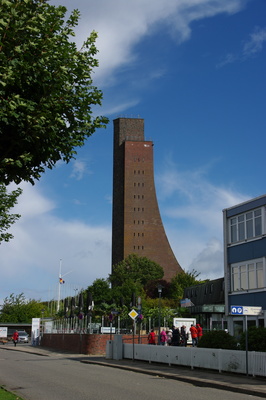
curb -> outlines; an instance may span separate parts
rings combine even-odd
[[[119,364],[114,364],[106,362],[91,360],[81,360],[82,363],[92,364],[97,365],[114,368],[121,369],[138,373],[141,373],[162,378],[171,379],[180,381],[192,384],[199,387],[209,387],[227,391],[245,394],[260,397],[265,398],[265,393],[251,389],[245,388],[232,384],[228,386],[228,382],[225,383],[212,380],[204,379],[196,377],[192,377],[179,375],[168,372],[164,372],[157,370],[149,370],[144,368],[125,365]]]

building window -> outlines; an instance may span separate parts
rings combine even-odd
[[[262,258],[257,260],[254,260],[231,265],[231,285],[232,291],[241,291],[246,290],[259,289],[264,288],[264,273],[263,262]]]
[[[262,235],[262,209],[260,208],[237,216],[230,219],[230,235],[229,242],[234,243],[240,241],[251,239],[258,236]]]

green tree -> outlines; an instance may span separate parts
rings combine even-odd
[[[156,262],[152,261],[145,257],[141,257],[135,254],[131,254],[125,259],[119,263],[113,266],[113,272],[109,275],[109,279],[113,286],[122,286],[129,278],[135,282],[139,282],[143,286],[147,284],[151,280],[155,280],[162,279],[164,274],[163,268],[158,264]]]
[[[56,7],[48,4],[47,0],[0,0],[1,13],[0,18],[0,182],[7,184],[11,182],[19,183],[23,180],[34,183],[34,179],[39,179],[46,166],[51,170],[59,159],[68,162],[76,155],[75,147],[83,146],[85,141],[97,128],[105,126],[108,121],[104,116],[93,116],[93,107],[101,104],[102,92],[92,85],[92,70],[99,65],[95,57],[97,50],[95,43],[97,36],[96,32],[92,32],[79,51],[70,38],[74,36],[74,29],[78,22],[80,14],[78,10],[74,10],[65,22],[65,17],[67,9],[62,6]]]
[[[99,278],[94,281],[92,285],[88,286],[87,291],[91,293],[93,302],[94,302],[94,305],[98,305],[102,303],[106,303],[108,304],[111,300],[112,295],[111,293],[110,284],[107,279]]]
[[[0,311],[0,323],[31,323],[33,318],[41,318],[43,314],[46,317],[46,311],[43,303],[32,299],[28,300],[27,301],[23,293],[17,295],[12,294],[4,299],[4,302]]]
[[[191,286],[201,283],[203,282],[197,279],[197,277],[198,277],[200,273],[199,273],[194,270],[191,272],[187,272],[185,271],[178,274],[171,280],[171,286],[169,292],[170,292],[170,296],[171,298],[179,300],[183,298],[184,289]]]
[[[11,233],[6,232],[10,227],[20,216],[19,214],[10,214],[9,211],[17,202],[17,197],[21,194],[22,190],[21,189],[17,189],[9,193],[8,193],[5,185],[0,184],[0,244],[3,240],[7,242],[14,237]]]

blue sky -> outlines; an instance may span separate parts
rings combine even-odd
[[[67,165],[60,162],[54,170],[46,172],[35,186],[22,183],[23,193],[15,210],[23,216],[11,229],[15,237],[11,242],[1,244],[0,261],[1,269],[0,300],[12,293],[24,293],[26,297],[47,300],[57,297],[60,260],[65,283],[61,288],[61,296],[74,294],[76,289],[87,288],[96,278],[107,278],[111,268],[111,248],[113,120],[118,117],[140,117],[145,119],[145,138],[154,142],[155,181],[159,206],[167,235],[177,259],[185,271],[197,270],[201,279],[223,277],[223,251],[222,210],[245,200],[265,194],[265,171],[266,29],[266,4],[264,0],[168,0],[164,2],[157,0],[76,0],[74,7],[81,11],[81,19],[76,31],[76,40],[79,47],[92,30],[96,30],[99,36],[97,43],[100,66],[94,71],[94,83],[104,92],[103,107],[96,112],[110,117],[108,128],[97,131],[78,152],[76,160]],[[52,0],[51,4],[62,4],[72,11],[74,2],[68,0]]]

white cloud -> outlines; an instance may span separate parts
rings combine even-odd
[[[165,170],[156,178],[159,196],[162,201],[161,211],[163,219],[167,221],[165,225],[166,232],[174,252],[182,268],[188,271],[195,270],[201,274],[199,279],[212,279],[223,276],[223,219],[222,210],[247,200],[250,196],[239,193],[232,189],[218,186],[216,186],[208,180],[207,175],[208,167],[203,167],[193,171],[182,171],[169,160],[165,166]],[[176,228],[172,227],[176,224]]]
[[[105,85],[112,85],[115,79],[114,71],[121,67],[130,66],[138,61],[138,56],[134,51],[135,45],[139,43],[144,37],[155,32],[164,25],[166,33],[179,43],[190,38],[191,30],[190,26],[193,21],[211,17],[221,13],[226,13],[231,14],[237,12],[245,6],[246,1],[240,0],[169,0],[165,3],[160,0],[114,0],[98,0],[97,2],[90,0],[85,1],[77,0],[74,5],[71,0],[52,0],[52,3],[56,5],[61,4],[66,6],[70,12],[74,8],[78,8],[81,13],[81,18],[78,26],[76,30],[76,39],[79,46],[80,46],[93,29],[98,33],[97,47],[99,51],[97,57],[100,62],[100,67],[95,70],[95,80],[100,86]]]
[[[73,168],[70,177],[76,179],[76,180],[80,180],[83,179],[84,175],[93,173],[87,168],[87,162],[80,160],[75,160],[72,162]]]
[[[14,239],[7,243],[1,244],[0,262],[1,268],[1,275],[0,290],[2,299],[12,293],[25,293],[27,298],[47,298],[49,290],[54,290],[58,282],[59,260],[63,258],[64,272],[74,270],[65,280],[70,284],[85,288],[97,278],[102,277],[106,278],[110,272],[110,251],[111,226],[92,226],[82,221],[74,220],[64,220],[53,215],[55,206],[42,192],[38,183],[34,186],[23,184],[23,191],[15,210],[22,215],[20,220],[12,226],[10,230],[14,235]]]
[[[222,60],[222,61],[217,64],[217,68],[220,68],[226,65],[231,63],[244,61],[249,58],[253,57],[263,49],[264,42],[266,41],[266,28],[264,28],[256,27],[253,32],[249,35],[249,40],[245,41],[242,48],[238,53],[228,53]]]
[[[250,34],[250,40],[245,43],[243,47],[243,53],[244,57],[249,57],[254,55],[262,50],[264,42],[266,41],[266,28],[262,28],[256,27],[253,33]]]

